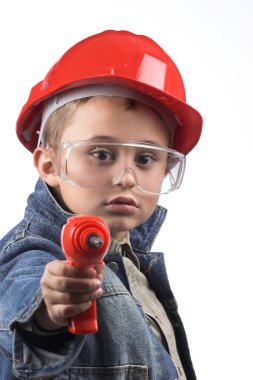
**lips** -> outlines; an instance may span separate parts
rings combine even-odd
[[[110,205],[121,205],[119,204],[133,206],[137,208],[138,207],[137,204],[134,199],[127,197],[118,197],[113,199],[107,203],[105,204]]]
[[[123,215],[130,215],[135,214],[138,209],[138,206],[134,199],[133,199],[129,197],[117,197],[106,203],[106,207],[108,211],[118,214]]]

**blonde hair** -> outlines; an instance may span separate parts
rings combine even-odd
[[[44,128],[43,135],[44,145],[52,145],[60,142],[61,137],[67,126],[74,114],[77,109],[87,102],[90,98],[86,97],[88,98],[84,98],[72,101],[60,107],[53,112],[48,118]]]

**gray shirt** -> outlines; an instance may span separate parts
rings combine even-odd
[[[179,380],[187,380],[177,351],[176,341],[173,328],[162,305],[151,288],[145,275],[141,272],[138,258],[133,251],[131,245],[129,237],[129,233],[127,233],[126,237],[122,240],[111,239],[110,251],[116,253],[122,254],[125,268],[127,274],[130,287],[133,297],[137,300],[142,307],[147,321],[151,329],[158,337],[164,346],[168,351],[175,366],[177,368]]]

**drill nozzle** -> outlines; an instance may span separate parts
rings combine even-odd
[[[87,243],[90,248],[100,248],[104,243],[104,241],[99,235],[95,234],[90,234],[87,239]]]

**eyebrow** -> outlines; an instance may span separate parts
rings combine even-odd
[[[95,135],[85,141],[94,141],[94,140],[98,142],[100,141],[103,142],[108,141],[106,142],[123,141],[125,140],[121,139],[123,140],[107,135]],[[146,140],[135,141],[133,142],[139,143],[143,143],[150,144],[160,146],[162,145],[157,142],[157,141],[152,140],[148,140],[144,139]]]

